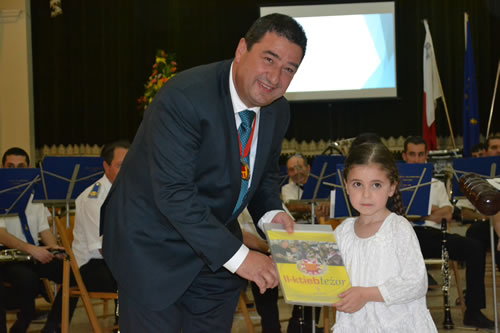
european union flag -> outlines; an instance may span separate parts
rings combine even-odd
[[[469,21],[467,19],[466,24],[466,49],[464,63],[464,92],[463,115],[463,152],[465,157],[470,157],[472,145],[479,143],[480,135],[479,122],[478,107],[477,86],[473,51]]]

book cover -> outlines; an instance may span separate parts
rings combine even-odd
[[[264,226],[273,258],[279,274],[285,302],[290,304],[313,305],[330,305],[339,301],[338,294],[351,287],[333,232],[330,225],[295,225],[294,233],[288,234],[280,224],[265,224]]]

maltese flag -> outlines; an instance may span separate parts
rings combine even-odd
[[[435,58],[433,43],[427,20],[422,21],[426,31],[426,35],[424,43],[423,56],[423,113],[422,136],[427,143],[427,150],[433,150],[437,149],[435,122],[435,116],[436,100],[442,96],[440,85],[440,79]]]

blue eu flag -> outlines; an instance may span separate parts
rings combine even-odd
[[[473,51],[469,21],[467,19],[466,24],[466,49],[464,63],[464,92],[463,115],[463,149],[464,157],[469,157],[471,154],[471,147],[479,142],[480,136],[478,106],[477,87]]]

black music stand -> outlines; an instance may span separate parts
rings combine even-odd
[[[399,186],[405,211],[405,216],[427,216],[429,213],[430,187],[432,176],[432,164],[419,164],[397,163],[400,180]],[[335,205],[334,216],[340,218],[353,216],[353,209],[348,199],[343,182],[342,173],[344,165],[340,163],[337,167],[338,176],[336,185],[341,188],[342,192],[335,195]]]
[[[97,181],[103,174],[102,157],[62,157],[46,156],[40,165],[41,181],[37,184],[35,193],[34,202],[41,202],[55,206],[66,206],[67,225],[69,226],[69,213],[70,205],[82,191]]]

